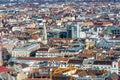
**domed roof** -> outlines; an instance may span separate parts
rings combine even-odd
[[[88,49],[84,49],[82,52],[82,54],[92,54],[92,52]]]
[[[89,42],[89,39],[86,39],[85,42]]]

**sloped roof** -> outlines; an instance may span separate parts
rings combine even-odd
[[[74,59],[70,59],[68,62],[68,63],[77,64],[82,64],[83,62],[83,60]]]
[[[88,75],[92,76],[96,76],[101,75],[105,73],[105,71],[99,70],[79,70],[79,68],[76,72],[76,75],[77,73],[80,77],[84,77]]]
[[[9,69],[3,66],[0,66],[0,72],[5,72],[9,71]]]
[[[109,54],[113,54],[117,51],[111,49],[106,52]]]
[[[112,73],[110,77],[109,76],[108,80],[120,80],[119,76],[115,73]]]
[[[71,38],[50,38],[50,40],[66,40],[64,41],[69,40],[74,40]]]
[[[96,62],[95,60],[93,64],[96,65],[112,65],[112,61],[100,61],[96,60]]]
[[[118,65],[120,68],[120,62],[119,60]]]
[[[106,40],[102,39],[97,43],[95,45],[96,47],[107,48],[111,48],[111,44],[109,44]]]
[[[84,49],[82,52],[82,54],[94,54],[88,49]]]
[[[70,59],[68,58],[59,57],[47,58],[36,58],[30,57],[27,57],[23,58],[17,58],[17,60],[32,60],[41,61],[39,60],[43,61],[47,60],[46,61],[52,60],[63,61],[68,61]]]
[[[45,48],[43,47],[42,49],[42,47],[37,50],[39,51],[48,51],[49,49],[50,48]]]

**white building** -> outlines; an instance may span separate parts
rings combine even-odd
[[[111,71],[112,65],[112,61],[99,61],[97,60],[93,62],[92,69],[97,70],[104,70]]]
[[[38,49],[39,49],[39,43],[32,43],[30,44],[25,46],[13,47],[12,53],[12,57],[30,57],[30,53]]]
[[[42,57],[40,58],[47,57],[53,57],[60,56],[60,53],[58,49],[52,48],[40,48],[36,53],[36,57]]]
[[[119,69],[118,62],[117,61],[113,61],[112,64],[111,73],[115,73],[114,72],[118,74],[119,74]]]
[[[23,27],[14,27],[13,26],[12,31],[25,31],[25,28]]]
[[[80,38],[86,38],[87,36],[88,35],[84,32],[80,32],[80,36],[79,34]]]
[[[108,71],[112,73],[116,73],[116,74],[120,75],[120,65],[118,61],[94,61],[93,66],[92,64],[92,69],[97,70],[104,70]]]

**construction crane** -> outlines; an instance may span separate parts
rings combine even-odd
[[[70,71],[70,80],[72,80],[72,70],[78,69],[77,68],[71,65],[69,67],[65,68],[59,68],[52,70],[50,70],[50,80],[54,80],[52,79],[54,75],[58,75],[62,73],[64,73]]]

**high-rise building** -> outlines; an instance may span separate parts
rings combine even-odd
[[[80,32],[80,26],[79,22],[68,22],[66,27],[68,34],[68,38],[75,38],[73,39],[79,38]]]

